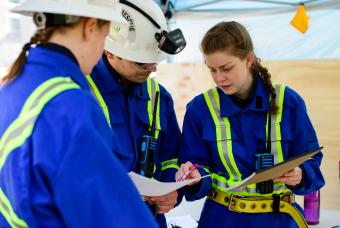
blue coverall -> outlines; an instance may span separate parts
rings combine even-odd
[[[132,87],[128,88],[118,81],[121,76],[116,72],[108,62],[107,58],[104,54],[103,56],[90,75],[98,88],[108,108],[112,130],[116,133],[118,144],[117,156],[127,171],[137,171],[138,163],[138,153],[142,135],[148,133],[150,124],[148,115],[147,104],[149,97],[147,90],[147,85],[146,81],[140,84],[136,83]],[[173,159],[178,158],[180,131],[174,110],[173,101],[171,95],[160,84],[160,121],[161,129],[158,140],[159,152],[155,157],[156,170],[154,174],[154,178],[164,182],[175,181],[174,177],[178,169],[172,168],[161,171],[161,162]],[[160,227],[166,227],[166,223],[164,215],[158,215],[156,219]]]
[[[25,66],[19,76],[13,81],[2,87],[0,91],[0,138],[11,123],[18,115],[25,101],[30,93],[43,82],[57,76],[70,77],[82,88],[65,91],[53,98],[44,108],[38,118],[31,136],[25,142],[22,146],[14,150],[8,157],[0,173],[0,187],[8,198],[16,214],[26,222],[29,227],[157,227],[148,209],[143,202],[119,161],[114,154],[113,134],[108,125],[100,107],[90,93],[88,84],[73,54],[67,49],[62,46],[51,44],[42,44],[30,49]],[[9,226],[0,213],[0,228]]]
[[[265,89],[262,81],[258,76],[256,84],[247,107],[242,108],[220,89],[217,90],[220,97],[220,113],[222,117],[228,117],[231,127],[233,155],[237,166],[244,179],[255,171],[255,154],[263,152],[266,146],[266,118],[269,107],[268,93]],[[180,164],[188,161],[210,167],[210,171],[214,173],[227,173],[217,151],[215,126],[203,95],[196,96],[188,105],[184,121],[180,152]],[[316,135],[310,120],[307,114],[304,102],[300,96],[290,88],[286,87],[284,98],[281,127],[282,147],[283,155],[285,160],[296,155],[319,147]],[[296,227],[294,220],[287,213],[272,213],[252,214],[232,212],[226,207],[207,198],[200,219],[198,227]],[[301,186],[291,189],[293,193],[301,195],[318,190],[324,185],[324,180],[319,167],[322,159],[322,154],[318,153],[314,158],[303,163],[301,167],[304,175]],[[210,178],[204,178],[195,189],[186,188],[185,193],[187,200],[192,201],[205,197],[212,188],[212,182]],[[199,171],[202,176],[208,174],[203,168],[199,167]]]

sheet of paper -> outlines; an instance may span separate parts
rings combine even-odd
[[[177,182],[160,182],[156,180],[150,179],[140,175],[134,172],[129,172],[129,175],[136,187],[140,194],[144,196],[161,196],[176,190],[180,188],[196,181],[200,179],[198,178]],[[203,178],[210,177],[210,175],[208,175],[201,177]]]
[[[198,223],[193,219],[191,215],[186,215],[182,216],[179,216],[175,217],[167,218],[167,227],[173,227],[190,228],[196,228],[198,225]]]

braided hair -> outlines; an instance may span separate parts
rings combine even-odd
[[[32,45],[34,44],[45,43],[49,40],[53,33],[56,29],[56,27],[49,27],[42,29],[38,29],[35,33],[31,38],[29,42],[24,45],[19,55],[10,68],[8,74],[4,76],[3,81],[6,82],[10,81],[16,78],[21,72],[23,67],[26,62],[26,59],[27,53]]]

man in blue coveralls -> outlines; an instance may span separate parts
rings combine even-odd
[[[139,162],[141,157],[139,153],[143,135],[149,135],[153,120],[155,120],[155,138],[158,145],[158,149],[155,154],[151,174],[153,178],[165,182],[174,181],[174,176],[178,168],[178,149],[180,133],[174,109],[172,97],[165,89],[154,80],[149,78],[150,74],[156,71],[156,64],[168,57],[164,51],[170,54],[176,54],[184,48],[185,40],[179,28],[171,32],[166,32],[166,20],[159,6],[153,0],[131,2],[127,1],[121,1],[123,9],[122,14],[130,26],[126,29],[122,26],[111,27],[111,32],[106,40],[105,51],[101,60],[87,78],[101,106],[112,129],[116,133],[119,150],[117,155],[127,171],[140,172]],[[175,191],[161,197],[144,197],[149,206],[157,213],[156,220],[161,227],[166,227],[166,222],[163,214],[167,212],[177,204],[178,193]],[[156,105],[155,93],[159,92],[159,100]],[[153,118],[153,110],[157,106],[155,118]]]

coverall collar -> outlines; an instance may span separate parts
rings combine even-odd
[[[61,75],[54,75],[57,76],[66,76],[71,77],[73,81],[77,83],[81,88],[85,90],[90,91],[89,86],[84,74],[82,73],[77,60],[73,53],[67,48],[58,44],[52,43],[47,43],[43,44],[38,44],[34,49],[33,47],[29,50],[29,54],[28,61],[35,61],[42,62],[42,64],[54,66],[58,65]],[[47,62],[46,59],[50,59],[52,58],[54,62]]]
[[[219,88],[218,87],[218,91],[220,98],[220,103],[221,117],[229,117],[243,111],[253,110],[254,111],[268,111],[269,109],[269,104],[268,93],[265,88],[263,82],[263,81],[260,77],[256,77],[257,82],[256,84],[255,91],[251,97],[251,101],[249,105],[244,109],[243,109],[237,105],[232,101],[231,96],[227,95]]]

